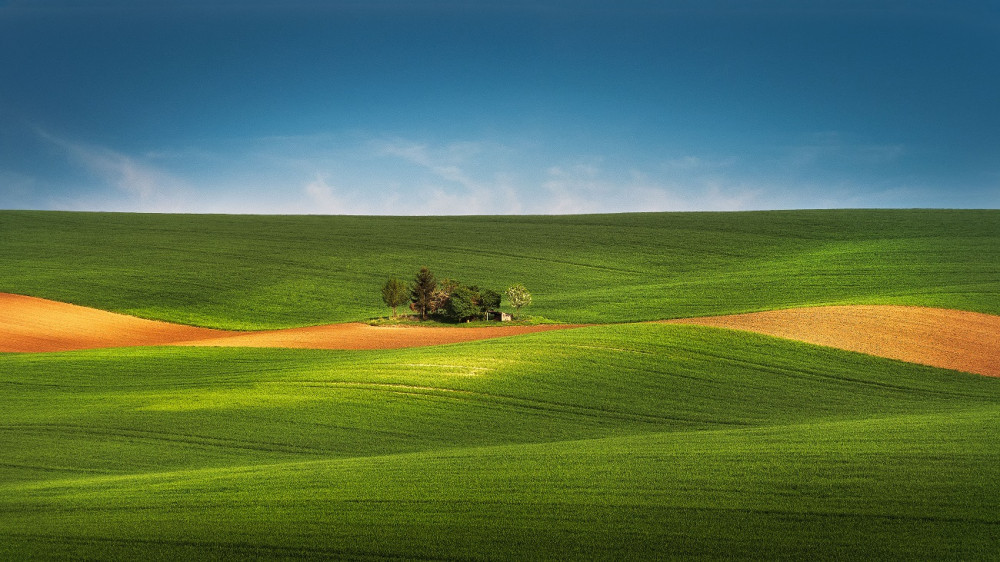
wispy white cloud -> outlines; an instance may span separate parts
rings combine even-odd
[[[74,142],[54,135],[38,128],[38,136],[64,151],[69,160],[100,180],[105,184],[116,188],[121,196],[115,197],[102,194],[94,202],[97,210],[123,210],[151,212],[183,211],[195,191],[190,185],[168,172],[146,163],[135,157],[104,147]],[[88,199],[93,196],[82,195],[65,197],[66,201],[76,208],[87,206]]]
[[[333,214],[341,214],[350,213],[351,210],[346,207],[342,198],[338,195],[333,187],[328,184],[325,178],[318,174],[314,180],[307,183],[303,189],[307,197],[316,205],[318,209],[322,209],[324,213]]]
[[[369,215],[406,214],[397,211],[403,207],[399,194],[395,192],[383,192],[376,197],[362,189],[346,189],[330,183],[330,177],[317,173],[313,179],[306,182],[302,189],[305,200],[297,204],[293,203],[288,212],[312,214]]]
[[[595,213],[608,203],[608,198],[613,198],[616,193],[620,196],[625,194],[613,185],[599,177],[601,171],[592,162],[570,166],[551,166],[546,172],[546,178],[540,185],[548,195],[543,204],[544,212],[556,214]]]
[[[934,191],[900,181],[866,184],[856,176],[841,173],[836,161],[846,154],[858,162],[880,162],[905,157],[905,146],[851,144],[838,134],[818,135],[797,147],[781,146],[763,156],[689,152],[672,157],[632,161],[610,156],[577,157],[531,145],[516,146],[467,141],[437,144],[397,138],[325,135],[244,140],[224,151],[166,147],[133,155],[111,148],[70,141],[40,130],[38,136],[59,149],[89,180],[48,192],[65,194],[51,197],[47,208],[127,211],[387,215],[554,214],[656,211],[725,211],[792,208],[933,206]],[[28,179],[0,175],[8,185],[1,201],[18,201],[14,189],[30,200]],[[812,176],[818,164],[792,165],[796,158],[834,161],[826,176]],[[817,147],[819,153],[808,156],[808,147]],[[990,198],[985,188],[979,199]]]
[[[489,214],[482,201],[473,192],[452,192],[433,187],[424,188],[415,193],[411,190],[406,192],[398,187],[380,190],[377,195],[365,189],[344,189],[331,184],[328,178],[318,175],[314,179],[307,182],[302,189],[305,199],[301,204],[292,208],[291,212],[314,214],[389,215],[444,215]]]
[[[685,173],[683,178],[674,177],[675,167],[657,168],[651,171],[611,166],[599,157],[545,164],[545,158],[509,147],[473,142],[460,142],[438,145],[397,139],[369,141],[369,160],[364,163],[378,169],[378,179],[367,178],[356,170],[338,173],[318,166],[298,188],[305,197],[301,205],[303,212],[346,214],[434,215],[478,214],[568,214],[646,211],[735,210],[759,208],[766,199],[767,189],[717,176],[718,171],[731,165],[734,160],[691,156],[677,162]]]
[[[405,198],[410,202],[406,209],[395,209],[410,214],[516,214],[524,211],[521,192],[515,187],[512,173],[501,172],[490,173],[485,170],[494,168],[486,162],[505,158],[510,151],[505,147],[488,143],[472,142],[457,142],[435,147],[427,144],[397,139],[372,143],[376,154],[392,157],[413,165],[425,172],[429,176],[424,178],[411,177],[407,190],[412,195]],[[404,198],[401,194],[395,193],[397,201]]]
[[[758,187],[708,178],[701,178],[678,181],[653,178],[650,174],[634,169],[623,172],[608,171],[593,162],[568,167],[558,166],[550,167],[542,186],[549,197],[542,202],[543,212],[556,214],[575,213],[716,210],[742,210],[756,208],[764,191]]]
[[[428,145],[397,140],[381,143],[380,150],[383,154],[397,157],[423,168],[439,178],[449,182],[457,184],[471,191],[483,191],[487,187],[480,182],[474,180],[459,166],[482,152],[482,145],[470,142],[453,143],[433,151]]]

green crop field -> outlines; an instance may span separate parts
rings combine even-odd
[[[561,321],[611,324],[462,344],[401,350],[363,351],[159,347],[0,355],[0,559],[159,559],[334,558],[512,559],[761,558],[992,559],[1000,548],[1000,380],[738,332],[632,321],[829,303],[907,303],[1000,313],[1000,211],[805,211],[756,213],[434,218],[189,216],[0,212],[0,290],[212,327],[261,328],[364,319],[386,314],[377,289],[389,274],[408,277],[423,264],[442,276],[499,288],[523,281],[536,297],[529,313]]]
[[[920,304],[1000,314],[1000,211],[883,210],[731,213],[671,213],[536,217],[290,217],[0,212],[0,291],[22,293],[153,318],[218,328],[261,329],[361,320],[386,314],[378,290],[389,274],[409,280],[423,264],[439,276],[500,289],[521,281],[535,296],[532,314],[560,321],[594,323],[625,322],[834,303]]]

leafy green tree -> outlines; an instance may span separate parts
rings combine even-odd
[[[470,287],[459,285],[451,291],[450,296],[445,307],[445,314],[448,319],[457,322],[466,321],[481,315],[482,309],[480,302],[479,294]]]
[[[431,315],[437,314],[447,316],[447,312],[446,308],[451,294],[460,284],[458,281],[448,278],[439,281],[437,288],[433,291],[427,308],[427,313]]]
[[[431,304],[434,293],[437,286],[437,282],[432,272],[426,267],[422,267],[416,275],[414,282],[411,288],[411,299],[414,305],[414,310],[419,312],[422,320],[426,320],[428,309]]]
[[[515,316],[519,316],[519,311],[522,307],[530,305],[532,301],[531,295],[523,284],[517,284],[507,288],[506,295],[510,304],[515,310]]]
[[[382,287],[382,298],[386,305],[392,309],[392,316],[394,319],[397,315],[397,307],[403,304],[409,300],[410,294],[409,287],[402,281],[394,277],[390,277]]]
[[[487,315],[486,319],[489,320],[488,314],[490,310],[496,310],[500,308],[502,296],[498,293],[490,289],[479,289],[480,302],[483,312]]]

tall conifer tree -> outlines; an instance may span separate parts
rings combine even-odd
[[[431,301],[434,292],[437,286],[437,282],[432,272],[425,266],[420,269],[416,276],[411,289],[411,299],[415,306],[416,310],[420,312],[422,320],[426,320],[428,307]]]

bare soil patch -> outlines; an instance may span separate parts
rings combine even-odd
[[[28,296],[0,293],[0,352],[37,352],[64,351],[95,348],[153,345],[161,345],[179,341],[218,337],[228,332],[148,320],[75,305]]]
[[[1000,316],[945,309],[905,306],[866,305],[862,306],[835,306],[803,308],[724,316],[671,320],[667,323],[703,325],[748,331],[915,363],[989,376],[1000,377]]]
[[[230,334],[220,338],[198,339],[187,342],[176,342],[174,345],[197,346],[250,347],[271,347],[357,350],[378,349],[390,349],[448,344],[510,336],[573,327],[569,325],[508,326],[463,328],[459,327],[395,326],[374,326],[358,323],[346,323],[290,329]]]
[[[75,305],[27,296],[0,293],[0,352],[43,352],[118,347],[162,345],[336,349],[388,349],[448,344],[574,327],[569,325],[503,326],[474,328],[410,326],[376,327],[358,323],[352,323],[256,332],[237,332],[194,327],[143,319]]]

